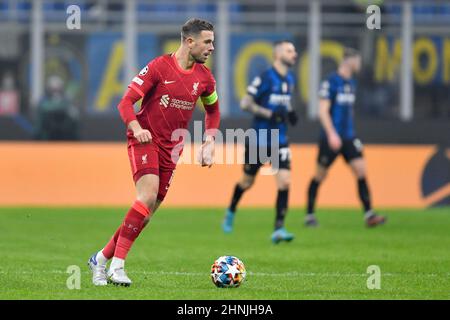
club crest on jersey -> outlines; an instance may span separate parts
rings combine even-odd
[[[149,155],[146,154],[142,156],[142,164],[147,164],[147,156]]]
[[[191,95],[197,95],[198,85],[199,87],[199,82],[195,82],[193,85],[193,89],[191,93]]]

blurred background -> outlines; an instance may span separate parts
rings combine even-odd
[[[0,258],[0,299],[219,299],[406,299],[450,299],[450,0],[44,0],[0,0]],[[300,54],[293,70],[298,80],[294,106],[299,114],[299,124],[289,128],[292,156],[287,227],[298,238],[287,246],[270,244],[277,190],[274,176],[260,174],[240,202],[235,232],[223,236],[221,225],[236,183],[242,177],[242,164],[216,164],[208,169],[196,164],[179,164],[164,202],[151,222],[150,230],[141,235],[129,257],[130,276],[137,285],[127,290],[96,290],[85,266],[86,259],[108,240],[136,197],[127,151],[125,126],[116,107],[131,79],[153,58],[178,48],[182,23],[193,17],[205,18],[215,24],[215,52],[207,61],[216,78],[222,118],[221,129],[251,127],[251,115],[240,110],[239,102],[252,78],[271,66],[273,41],[290,38]],[[375,230],[365,230],[356,180],[342,157],[337,159],[321,186],[316,204],[320,228],[307,231],[304,222],[308,185],[315,170],[319,132],[318,99],[319,82],[337,67],[347,45],[362,52],[363,69],[357,77],[357,95],[354,109],[357,135],[363,142],[371,200],[375,210],[389,219],[387,225]],[[212,261],[222,255],[234,255],[245,261],[249,279],[240,289],[219,293],[208,277]],[[242,163],[243,147],[237,143],[216,144],[216,159],[234,150]],[[380,6],[381,29],[368,29],[368,7],[374,4]],[[186,145],[182,156],[194,158],[197,144]],[[201,105],[193,114],[193,120],[205,119]]]
[[[424,182],[422,172],[417,173],[416,185],[431,185],[431,190],[446,186],[443,203],[450,203],[449,183],[450,179],[450,163],[447,158],[450,136],[450,1],[437,0],[417,1],[395,1],[335,0],[323,1],[293,0],[219,0],[215,1],[197,0],[72,0],[68,1],[44,0],[0,0],[0,140],[9,141],[125,141],[125,128],[118,115],[117,104],[130,80],[149,61],[161,54],[174,51],[179,44],[180,26],[190,17],[201,17],[215,24],[216,50],[209,64],[216,77],[221,104],[222,128],[249,128],[250,116],[240,110],[239,103],[249,81],[271,64],[272,41],[288,38],[296,44],[300,56],[294,70],[298,81],[295,107],[301,115],[300,123],[289,131],[292,143],[313,144],[318,138],[317,95],[320,80],[335,68],[340,60],[345,46],[355,47],[363,54],[363,68],[358,77],[358,92],[355,112],[357,131],[365,144],[432,146],[419,167],[423,169],[430,157],[437,155],[439,164],[430,169],[431,178]],[[371,14],[365,12],[370,4],[377,4],[381,10],[381,29],[370,30],[365,23]],[[203,119],[200,107],[194,114],[194,119]],[[402,161],[410,161],[414,156],[414,152]],[[75,20],[79,8],[79,26]]]

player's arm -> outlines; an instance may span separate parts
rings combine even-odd
[[[202,166],[206,166],[211,167],[214,162],[215,140],[215,135],[216,135],[220,125],[220,113],[218,97],[215,87],[215,82],[216,81],[212,80],[210,85],[207,89],[204,95],[200,96],[205,109],[205,142],[202,144],[199,155],[199,161]]]
[[[319,101],[319,117],[321,124],[324,129],[330,146],[334,151],[338,151],[341,148],[342,142],[334,127],[330,114],[331,103],[330,99],[321,98]]]
[[[146,143],[150,142],[152,138],[150,132],[142,128],[137,120],[136,116],[134,112],[134,104],[141,99],[141,95],[131,87],[129,87],[122,98],[118,106],[119,112],[122,119],[127,126],[128,129],[132,130],[135,138],[141,143]]]
[[[153,71],[156,67],[156,63],[154,59],[153,61],[143,68],[138,75],[134,77],[131,83],[129,84],[127,89],[118,106],[119,112],[122,119],[128,128],[132,131],[135,138],[141,143],[146,143],[151,142],[152,138],[151,133],[147,130],[142,128],[137,120],[134,110],[134,104],[140,100],[156,83],[158,79],[157,73]]]
[[[206,132],[205,132],[207,140],[213,140],[219,128],[220,124],[220,113],[218,97],[216,90],[211,93],[201,97],[202,102],[205,109],[205,128]]]
[[[277,123],[284,122],[285,120],[285,115],[283,110],[281,107],[273,111],[269,109],[263,107],[257,104],[254,99],[251,95],[248,94],[243,97],[241,101],[240,106],[242,110],[247,111],[257,116],[262,118],[269,119]]]
[[[293,101],[298,101],[298,98],[294,92],[293,88],[295,87],[295,83],[296,83],[295,79],[289,84],[291,96],[287,104],[287,109],[288,113],[287,116],[289,123],[293,126],[295,126],[296,125],[298,121],[298,117],[297,113],[292,104],[292,100],[295,96],[295,100]]]
[[[332,99],[336,96],[336,92],[334,83],[332,79],[327,79],[321,83],[319,94],[319,119],[327,137],[328,143],[332,150],[337,151],[341,148],[342,142],[334,127],[331,117],[330,113],[331,103]]]
[[[240,106],[242,110],[249,112],[255,115],[263,118],[270,119],[272,116],[272,111],[257,104],[254,99],[250,94],[246,94],[241,100],[240,102]]]
[[[291,125],[295,126],[296,125],[298,121],[298,117],[296,112],[293,107],[291,101],[289,101],[287,106],[288,114],[288,119]]]
[[[247,94],[241,99],[240,104],[241,109],[245,111],[249,112],[258,117],[271,120],[278,123],[284,122],[285,118],[284,110],[281,108],[273,111],[258,104],[256,101],[270,90],[271,84],[270,80],[266,78],[264,74],[260,76],[255,77],[251,83],[247,88]]]

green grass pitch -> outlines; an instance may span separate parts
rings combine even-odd
[[[291,209],[287,219],[287,228],[297,236],[293,242],[274,245],[269,240],[275,216],[271,208],[238,210],[234,234],[224,235],[220,227],[224,209],[166,208],[162,207],[138,239],[129,255],[126,267],[133,284],[128,288],[110,286],[93,287],[86,264],[90,255],[104,245],[122,220],[127,208],[0,208],[0,276],[1,282],[0,299],[450,299],[450,209],[404,210],[383,210],[389,217],[388,223],[380,228],[368,229],[363,225],[362,215],[359,210],[333,209],[320,209],[318,215],[320,226],[314,230],[303,227],[303,209]],[[235,255],[244,261],[248,272],[246,281],[241,287],[232,289],[218,289],[212,283],[209,275],[211,263],[220,255]],[[69,274],[65,272],[70,264],[81,267],[81,288],[69,290],[66,284]],[[379,265],[381,272],[381,289],[372,291],[367,288],[369,265]]]

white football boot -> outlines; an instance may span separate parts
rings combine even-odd
[[[128,287],[130,286],[132,282],[128,277],[123,267],[121,267],[114,269],[114,270],[110,268],[107,273],[108,282],[113,284],[117,286],[123,286]]]
[[[107,279],[106,266],[99,263],[98,262],[96,258],[97,254],[98,253],[94,253],[90,258],[88,262],[89,267],[92,272],[92,283],[96,286],[106,286],[107,284]]]

